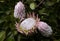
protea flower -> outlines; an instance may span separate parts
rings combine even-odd
[[[37,28],[37,24],[36,26],[37,22],[41,19],[38,19],[38,14],[36,18],[33,12],[31,16],[31,13],[29,16],[27,13],[27,18],[20,23],[21,24],[16,23],[16,25],[18,32],[19,32],[26,35],[33,35],[33,33],[35,33]]]
[[[37,18],[34,14],[33,12],[31,16],[31,13],[30,15],[28,14],[26,19],[21,22],[20,24],[18,23],[16,23],[16,25],[18,32],[19,32],[26,35],[31,35],[36,32],[37,32],[37,28],[43,36],[48,37],[51,35],[52,35],[52,30],[50,26],[46,23],[42,21],[39,20],[41,19],[39,19],[37,14]]]
[[[50,26],[46,23],[42,21],[41,20],[38,24],[38,29],[41,33],[43,36],[48,37],[52,35],[52,30]]]
[[[19,18],[20,20],[24,19],[25,15],[25,9],[24,5],[20,0],[15,6],[14,12],[14,16],[15,18]]]
[[[38,19],[38,14],[36,17],[33,11],[32,15],[31,13],[27,14],[27,18],[24,18],[26,14],[25,13],[25,8],[23,3],[19,1],[15,7],[14,12],[14,16],[15,18],[19,18],[20,19],[20,23],[17,23],[16,21],[16,27],[17,31],[21,33],[22,34],[27,35],[31,35],[36,32],[37,32],[37,28],[43,36],[50,37],[48,36],[52,35],[52,30],[50,26],[46,23],[42,21],[40,21],[39,17]],[[24,20],[23,21],[23,19],[24,19]]]

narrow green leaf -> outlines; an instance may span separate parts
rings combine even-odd
[[[0,20],[0,23],[4,22],[4,20]]]
[[[39,14],[43,14],[45,12],[45,8],[41,8],[43,9],[39,10]]]
[[[54,5],[55,2],[51,2],[50,1],[46,2],[47,7],[48,6],[50,6]]]
[[[6,41],[15,41],[13,35],[12,35],[8,37]]]
[[[0,32],[0,41],[4,41],[5,37],[5,31],[1,31],[3,32]]]
[[[0,2],[4,2],[4,0],[0,0]]]

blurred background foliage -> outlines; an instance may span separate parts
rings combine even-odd
[[[60,23],[59,25],[60,17],[60,0],[0,0],[0,41],[60,41]],[[37,34],[31,37],[29,36],[24,36],[22,35],[18,32],[17,31],[15,26],[15,22],[16,20],[13,15],[14,13],[14,7],[18,1],[22,1],[23,2],[25,6],[26,12],[33,12],[33,11],[37,14],[38,14],[41,20],[46,22],[52,27],[53,31],[53,35],[50,37],[48,38],[46,37],[41,36],[43,35]]]

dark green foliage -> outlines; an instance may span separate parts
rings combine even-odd
[[[22,0],[25,5],[26,8],[26,14],[27,12],[33,12],[33,11],[40,16],[39,17],[43,21],[47,22],[52,28],[53,29],[53,35],[50,37],[49,38],[44,37],[41,34],[37,34],[33,36],[23,36],[23,35],[21,35],[19,32],[18,33],[15,26],[15,22],[17,19],[14,18],[13,14],[14,14],[14,7],[16,3],[20,0],[0,0],[0,41],[60,41],[60,25],[59,22],[60,22],[60,0],[46,0],[42,2],[41,4],[39,4],[42,0]],[[35,7],[33,6],[31,7],[30,4],[34,3],[33,5],[35,5]],[[32,10],[31,8],[33,8]],[[36,5],[35,4],[36,4]]]

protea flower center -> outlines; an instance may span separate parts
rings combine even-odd
[[[36,21],[34,18],[28,18],[23,21],[22,22],[20,25],[20,30],[23,30],[23,33],[27,34],[25,35],[32,33],[30,32],[34,32]]]

